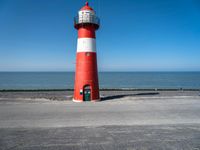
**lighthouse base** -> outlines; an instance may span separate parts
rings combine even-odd
[[[72,99],[72,101],[77,103],[86,102],[98,102],[102,99],[99,99],[87,101],[80,100]]]

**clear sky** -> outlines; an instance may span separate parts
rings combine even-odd
[[[101,27],[97,34],[97,42],[98,64],[100,71],[200,71],[200,0],[89,0],[90,4],[97,12],[101,20]],[[75,67],[75,61],[77,32],[73,26],[73,17],[76,16],[77,12],[84,4],[85,0],[0,0],[0,71],[73,71]]]

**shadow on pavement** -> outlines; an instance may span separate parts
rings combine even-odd
[[[144,96],[145,94],[145,96],[149,95],[149,96],[153,95],[157,95],[160,93],[158,92],[147,92],[149,93],[144,93],[130,94],[126,94],[116,95],[103,97],[102,96],[101,101],[114,100],[115,99],[122,98],[130,96]]]

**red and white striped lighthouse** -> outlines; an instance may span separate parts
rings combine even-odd
[[[75,79],[74,92],[74,96],[73,101],[77,102],[90,101],[99,101],[100,99],[99,93],[98,72],[97,65],[96,44],[96,39],[95,32],[99,27],[99,18],[95,15],[95,11],[89,6],[88,2],[86,2],[85,6],[80,9],[76,18],[75,16],[74,22],[74,26],[78,31],[77,51],[76,58],[76,66]]]

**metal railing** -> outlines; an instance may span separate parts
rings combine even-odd
[[[90,23],[95,24],[99,26],[100,24],[100,20],[97,16],[89,15],[80,15],[82,16],[78,16],[74,17],[74,24],[76,25],[77,24]]]

